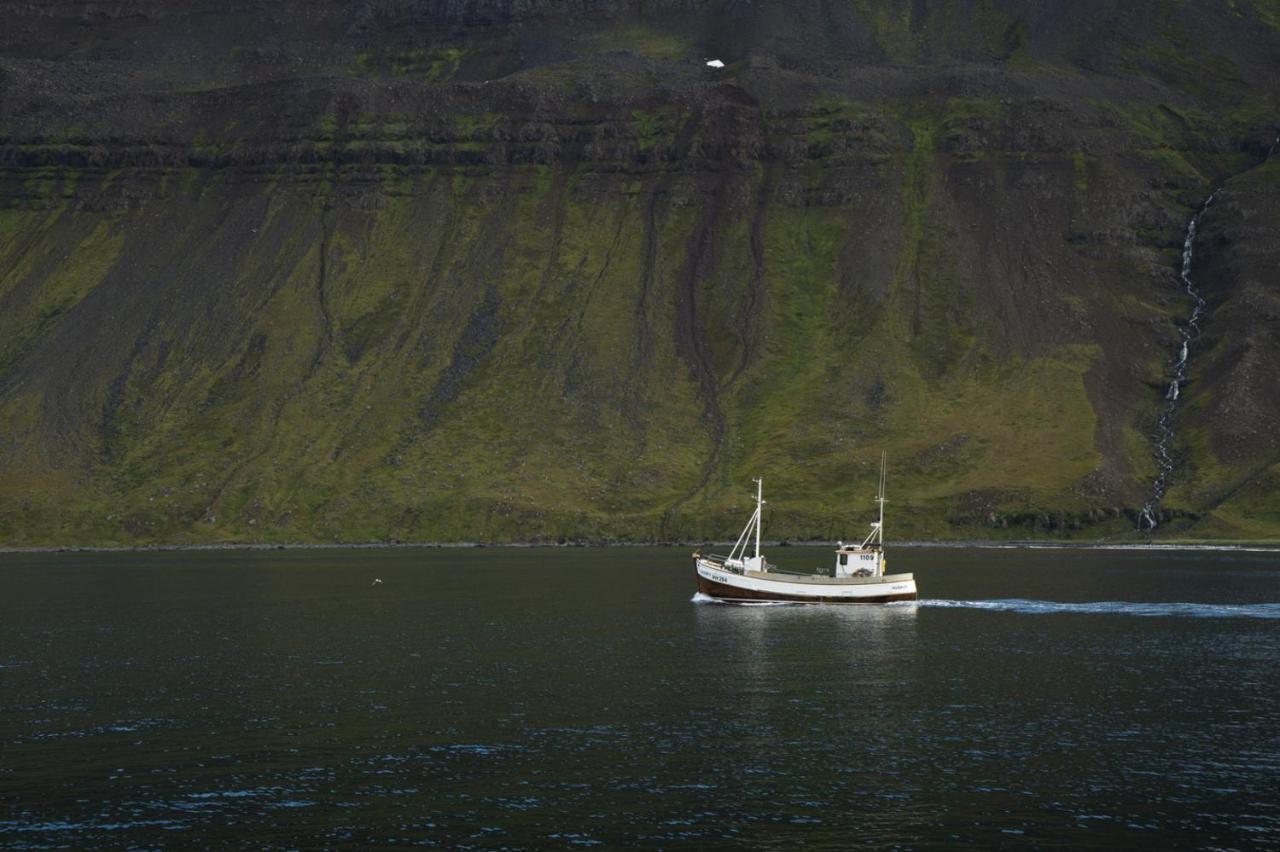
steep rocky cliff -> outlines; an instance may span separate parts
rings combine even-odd
[[[774,536],[851,537],[869,510],[879,449],[890,452],[891,536],[1130,535],[1157,473],[1153,442],[1189,301],[1178,272],[1188,220],[1218,188],[1199,230],[1193,275],[1208,304],[1175,414],[1167,492],[1154,508],[1155,534],[1255,539],[1280,533],[1280,162],[1266,160],[1280,126],[1280,2],[953,0],[810,2],[143,2],[0,2],[0,543],[725,537],[742,521],[748,479],[765,477]]]

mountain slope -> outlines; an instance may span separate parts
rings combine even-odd
[[[1188,302],[1177,273],[1186,222],[1214,188],[1224,188],[1204,220],[1196,277],[1211,306],[1177,417],[1174,470],[1156,534],[1268,538],[1280,525],[1274,421],[1276,162],[1266,162],[1280,116],[1280,7],[1273,3],[1064,4],[1025,2],[600,4],[530,3],[203,4],[0,4],[8,26],[0,51],[0,540],[13,544],[417,539],[700,538],[734,534],[751,476],[765,477],[775,536],[852,536],[868,508],[879,449],[891,453],[891,522],[902,536],[1126,535],[1155,477],[1151,439]]]

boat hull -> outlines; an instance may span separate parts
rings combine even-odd
[[[733,602],[758,602],[765,601],[834,604],[867,604],[917,600],[917,592],[913,575],[905,574],[866,579],[847,580],[813,577],[786,577],[754,572],[739,574],[724,570],[720,565],[697,558],[695,565],[699,592],[715,599]]]

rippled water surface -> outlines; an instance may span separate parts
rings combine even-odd
[[[294,551],[245,553],[0,555],[0,845],[9,848],[220,845],[253,847],[434,845],[484,848],[549,846],[725,847],[991,846],[1275,849],[1280,844],[1280,565],[1267,553],[897,549],[893,569],[917,573],[919,605],[745,607],[695,602],[692,567],[686,550],[615,550]],[[788,568],[827,562],[828,552],[788,547],[771,553]]]

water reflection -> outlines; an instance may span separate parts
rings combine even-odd
[[[744,634],[760,635],[772,626],[787,632],[825,630],[834,643],[877,644],[892,640],[901,640],[908,632],[913,636],[918,608],[914,602],[856,605],[822,604],[725,604],[697,594],[693,600],[699,630],[716,632],[737,630]]]
[[[694,604],[696,636],[700,646],[715,655],[721,679],[742,684],[745,707],[754,715],[785,712],[829,711],[833,693],[840,693],[841,703],[850,708],[886,703],[901,686],[916,656],[916,606],[871,606],[810,605],[748,606],[707,602]],[[788,696],[784,707],[778,707],[780,696]]]
[[[49,555],[8,566],[0,608],[0,788],[15,790],[0,825],[0,846],[170,846],[180,827],[220,845],[304,846],[609,847],[847,848],[852,837],[869,846],[1000,848],[1016,835],[1034,846],[1113,848],[1185,846],[1187,837],[1211,838],[1218,847],[1249,848],[1280,831],[1272,788],[1280,762],[1274,676],[1280,643],[1270,612],[1280,598],[1280,577],[1268,555],[1254,557],[1252,573],[1193,555],[940,550],[903,553],[901,566],[923,578],[928,599],[917,604],[744,606],[689,603],[694,586],[686,554],[667,550],[396,552],[189,556],[127,555],[88,559]]]

